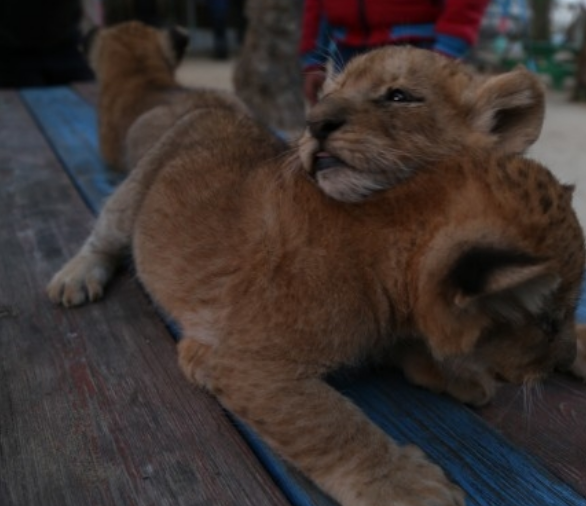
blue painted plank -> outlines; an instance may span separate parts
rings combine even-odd
[[[21,90],[20,96],[61,160],[74,184],[90,209],[96,214],[105,199],[122,179],[122,175],[109,169],[100,158],[97,133],[97,119],[95,111],[91,106],[69,88],[63,87],[33,88]]]
[[[334,380],[333,384],[356,403],[376,423],[400,443],[410,442],[419,445],[465,489],[468,495],[467,506],[586,506],[586,499],[575,492],[527,455],[511,445],[470,410],[452,400],[409,385],[398,374],[385,378],[354,377],[350,380]],[[23,91],[22,96],[58,154],[90,208],[96,212],[104,199],[112,190],[120,177],[108,170],[99,157],[96,129],[97,124],[94,109],[67,88],[35,89]],[[271,452],[253,432],[240,422],[235,421],[255,452],[295,506],[329,506],[333,503]],[[578,313],[579,319],[586,322],[586,298],[583,294]]]
[[[473,412],[450,398],[432,393],[409,384],[396,374],[385,378],[355,378],[350,382],[338,383],[337,387],[357,404],[375,423],[401,443],[415,443],[425,451],[431,459],[440,465],[468,494],[468,506],[586,506],[586,499],[558,479],[529,456],[511,445]]]
[[[245,424],[231,415],[238,429],[267,471],[283,492],[286,497],[293,506],[336,506],[338,503],[322,492],[311,482],[300,473],[291,467],[273,453],[263,441]]]
[[[583,285],[582,289],[582,293],[577,310],[577,320],[581,323],[586,323],[586,281]]]

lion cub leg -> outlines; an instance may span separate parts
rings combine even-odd
[[[400,447],[387,435],[367,419],[363,413],[345,397],[325,383],[309,368],[301,368],[299,363],[267,360],[265,354],[249,349],[226,352],[222,346],[206,348],[193,341],[184,341],[179,346],[179,360],[188,378],[204,384],[222,403],[225,407],[244,421],[251,427],[282,456],[302,471],[343,506],[378,506],[391,504],[405,506],[464,506],[463,492],[448,480],[441,468],[430,462],[421,450],[413,446]]]
[[[104,206],[91,233],[75,256],[68,261],[52,278],[47,287],[47,294],[52,301],[67,306],[75,306],[94,301],[102,297],[105,286],[130,248],[132,231],[137,213],[143,198],[157,167],[145,163],[138,166],[110,197]]]
[[[394,364],[403,371],[408,380],[417,385],[438,393],[445,393],[464,403],[475,406],[481,406],[489,402],[494,395],[496,388],[496,383],[493,377],[480,367],[476,367],[468,361],[464,362],[453,360],[443,363],[437,362],[424,347],[417,344],[404,344],[396,351],[393,357]]]
[[[582,324],[578,324],[576,328],[577,344],[577,355],[575,360],[571,368],[571,372],[582,379],[586,380],[586,325]]]

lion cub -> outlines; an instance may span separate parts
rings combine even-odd
[[[99,88],[98,112],[100,149],[103,158],[113,169],[127,171],[134,167],[138,159],[184,114],[191,109],[210,107],[232,108],[242,112],[247,112],[246,106],[232,94],[220,90],[201,88],[186,88],[178,84],[174,77],[174,72],[182,57],[188,41],[188,35],[178,28],[164,30],[154,29],[135,20],[95,31],[89,41],[87,50],[90,63],[97,77]]]
[[[323,97],[308,114],[308,126],[300,142],[300,152],[304,167],[326,194],[339,200],[350,202],[360,201],[374,191],[387,188],[401,181],[420,168],[436,162],[457,151],[473,148],[488,148],[500,153],[522,153],[539,137],[544,115],[544,92],[538,78],[523,68],[492,77],[481,76],[460,63],[428,51],[407,46],[382,48],[352,59],[341,74],[330,76],[324,86]]]
[[[71,306],[99,296],[126,247],[131,244],[138,277],[155,301],[180,325],[183,337],[178,347],[180,366],[190,380],[214,393],[224,405],[254,428],[274,449],[345,506],[378,506],[382,504],[463,506],[463,492],[415,446],[399,446],[323,378],[341,366],[385,361],[399,364],[414,381],[427,385],[426,369],[433,368],[432,388],[447,391],[465,400],[485,402],[494,390],[494,376],[515,382],[543,377],[556,367],[569,367],[576,355],[574,316],[585,260],[582,230],[571,207],[571,192],[536,162],[488,149],[464,152],[421,168],[398,185],[356,203],[341,202],[325,194],[306,173],[301,153],[284,162],[282,143],[247,116],[232,111],[207,109],[187,113],[142,160],[108,201],[89,239],[78,253],[53,279],[47,289],[52,300]],[[369,123],[363,124],[362,136],[369,139]]]

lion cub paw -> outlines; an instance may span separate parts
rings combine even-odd
[[[430,462],[425,455],[419,448],[410,445],[402,448],[400,455],[396,457],[388,485],[391,490],[379,490],[376,498],[372,503],[368,502],[365,504],[392,504],[396,506],[465,506],[465,494],[459,487],[451,482],[440,467]]]
[[[438,364],[429,356],[425,354],[413,354],[404,357],[400,364],[407,378],[413,383],[437,393],[445,393],[459,401],[472,406],[481,406],[487,404],[494,396],[496,389],[496,383],[493,377],[485,371],[470,364],[466,365],[460,364],[453,366],[449,364]]]
[[[47,286],[47,294],[52,302],[68,307],[81,305],[87,302],[94,302],[103,296],[104,287],[114,271],[115,265],[103,255],[89,254],[79,254],[74,257],[59,271],[53,277]]]

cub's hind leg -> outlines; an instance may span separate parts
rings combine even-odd
[[[136,217],[143,199],[160,165],[154,160],[144,160],[115,191],[105,204],[90,235],[75,256],[68,261],[52,278],[47,287],[47,294],[53,302],[67,306],[75,306],[94,301],[102,297],[104,289],[121,261],[130,250],[132,233]]]

